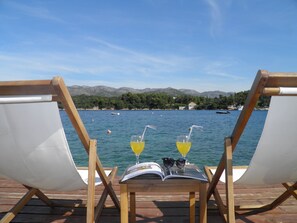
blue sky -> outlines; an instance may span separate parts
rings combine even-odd
[[[0,80],[47,79],[60,74],[68,85],[104,85],[112,87],[155,88],[171,87],[193,89],[200,92],[209,90],[240,91],[249,89],[258,69],[265,69],[271,71],[297,71],[297,1],[293,0],[148,0],[99,0],[95,1],[25,0],[0,0]]]

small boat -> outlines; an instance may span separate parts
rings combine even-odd
[[[120,115],[120,113],[118,112],[112,112],[111,115]]]
[[[218,111],[215,113],[220,114],[230,114],[230,112],[228,111]]]

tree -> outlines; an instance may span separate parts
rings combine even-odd
[[[196,109],[200,110],[203,109],[213,110],[214,109],[227,109],[231,105],[239,106],[240,105],[244,105],[244,103],[248,94],[248,91],[242,91],[229,96],[220,96],[215,98],[211,98],[198,96],[183,95],[175,97],[170,96],[164,93],[149,93],[137,94],[129,92],[118,97],[114,97],[90,96],[85,95],[73,96],[73,100],[77,108],[81,108],[86,109],[96,107],[100,109],[106,108],[111,109],[121,109],[125,108],[132,109],[142,109],[146,108],[153,109],[177,109],[181,106],[187,106],[191,102],[197,103]],[[257,107],[267,107],[270,101],[270,97],[260,96]]]

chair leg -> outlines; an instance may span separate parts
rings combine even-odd
[[[118,210],[120,210],[120,204],[119,199],[118,199],[116,194],[112,186],[112,184],[109,179],[105,174],[102,174],[103,171],[104,173],[104,169],[101,163],[101,162],[97,156],[97,158],[96,169],[101,179],[103,184],[107,190],[110,197]]]
[[[235,223],[235,217],[234,200],[234,196],[233,179],[233,175],[232,156],[232,147],[231,140],[230,138],[226,138],[225,141],[225,149],[226,167],[225,172],[226,184],[226,188],[227,212],[227,221],[230,223]]]
[[[22,198],[5,216],[0,220],[0,223],[7,223],[11,221],[17,214],[28,202],[32,197],[36,194],[37,190],[36,188],[31,188]]]
[[[88,182],[87,209],[87,223],[94,223],[94,217],[95,197],[95,179],[96,159],[97,155],[96,150],[96,142],[95,140],[91,140],[90,142],[89,155],[89,165],[88,178]]]
[[[293,185],[289,185],[289,183],[284,183],[283,186],[286,187],[287,190],[276,199],[269,205],[271,210],[275,208],[286,200],[291,196],[294,196],[297,200],[297,196],[296,192],[297,188],[297,183],[296,181]]]
[[[108,195],[108,191],[105,187],[101,195],[100,199],[97,204],[95,209],[95,213],[94,215],[95,223],[97,219],[101,214],[104,206],[104,204]],[[117,172],[117,168],[113,168],[112,172],[110,174],[110,183],[112,183]]]
[[[226,200],[227,206],[225,206],[219,193],[217,189],[215,187],[212,193],[218,206],[221,215],[224,219],[226,222],[233,223],[235,222],[235,215],[234,198],[233,177],[233,172],[232,174],[233,169],[232,164],[232,148],[231,139],[227,137],[226,139],[225,137],[225,147],[224,160],[226,164],[225,168],[226,180]],[[205,171],[207,175],[210,182],[212,181],[213,177],[213,175],[208,167],[205,167]]]
[[[54,206],[54,202],[49,199],[43,192],[38,189],[36,189],[36,193],[35,195],[42,201],[47,205],[50,207],[53,207]],[[25,187],[29,190],[33,189],[31,188],[33,187],[31,187],[24,185],[23,186]]]
[[[290,191],[291,195],[295,197],[296,200],[297,198],[297,182],[293,183],[295,184],[285,183],[281,184],[288,190]]]
[[[235,222],[235,210],[240,211],[246,211],[242,214],[246,215],[260,213],[270,210],[274,209],[291,196],[295,197],[297,200],[297,181],[293,184],[287,183],[283,183],[283,185],[287,190],[283,193],[271,203],[263,205],[246,205],[234,206],[234,196],[233,179],[230,177],[232,173],[231,174],[232,169],[229,167],[232,167],[232,153],[230,153],[231,149],[226,146],[226,150],[224,155],[226,160],[226,178],[227,182],[226,185],[227,207],[225,206],[219,193],[217,189],[215,188],[212,193],[221,215],[226,222]],[[209,167],[205,166],[205,172],[210,182],[212,181],[213,175]],[[227,217],[226,215],[227,212]]]
[[[225,222],[227,222],[227,214],[226,207],[223,202],[221,197],[217,189],[215,187],[212,194],[213,195],[216,203],[218,207],[220,213]],[[209,180],[210,183],[212,181],[213,175],[209,167],[205,166],[205,172]]]

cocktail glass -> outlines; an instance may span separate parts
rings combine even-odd
[[[134,153],[136,157],[136,164],[139,164],[139,157],[142,152],[143,151],[145,146],[145,142],[142,137],[141,135],[134,135],[132,136],[131,137],[130,144],[131,148]]]
[[[176,146],[178,150],[184,159],[186,160],[186,157],[188,153],[190,150],[192,143],[190,137],[187,135],[180,135],[179,137],[178,135],[176,142]]]

